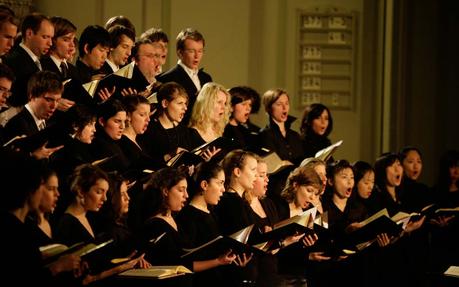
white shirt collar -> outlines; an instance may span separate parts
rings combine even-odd
[[[23,48],[32,59],[35,62],[39,61],[39,59],[26,45],[22,42],[18,45]]]
[[[179,59],[178,61],[178,65],[180,65],[190,77],[194,77],[193,76],[198,74],[199,70],[195,70],[191,69],[188,67]]]
[[[63,60],[61,60],[52,55],[50,55],[50,57],[55,64],[62,73],[61,68],[61,66],[60,66],[63,61],[67,67],[68,67],[68,66],[65,59]]]
[[[25,106],[25,107],[29,112],[32,116],[38,128],[43,125],[41,124],[47,122],[43,119],[39,119],[38,116],[37,118],[33,111],[29,103],[28,102]]]
[[[112,68],[113,72],[117,72],[119,69],[119,67],[107,58],[106,61],[108,65]]]

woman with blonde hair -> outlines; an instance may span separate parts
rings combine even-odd
[[[211,82],[204,85],[197,97],[196,101],[194,104],[189,124],[192,147],[196,147],[214,140],[222,136],[224,131],[224,129],[229,120],[230,110],[230,95],[222,85]],[[214,154],[218,152],[215,148],[210,151]]]

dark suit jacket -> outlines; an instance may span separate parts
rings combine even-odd
[[[8,140],[16,136],[21,135],[25,135],[29,136],[34,134],[39,131],[33,117],[25,107],[21,112],[16,115],[9,120],[5,127],[5,140]]]
[[[8,101],[11,106],[18,106],[25,105],[28,101],[27,89],[27,85],[28,81],[33,74],[39,71],[38,67],[33,60],[21,46],[18,46],[5,58],[4,63],[10,67],[13,71],[15,75],[16,79],[13,83],[12,88],[12,94]]]
[[[107,62],[104,62],[103,66],[99,69],[98,73],[105,74],[107,75],[110,74],[114,73],[114,71],[111,67]]]
[[[160,75],[156,77],[159,82],[164,83],[171,82],[175,82],[183,86],[186,91],[188,95],[189,99],[188,109],[182,122],[187,124],[191,115],[191,112],[198,93],[197,89],[193,82],[186,72],[181,66],[177,64],[176,66]],[[200,81],[201,87],[205,84],[212,81],[212,77],[201,69],[200,69],[198,73],[198,77]]]
[[[71,78],[76,78],[77,76],[77,72],[76,67],[72,64],[67,62],[68,72],[67,77],[64,78],[58,66],[56,66],[55,62],[49,57],[51,56],[43,56],[40,60],[43,70],[51,71],[61,76],[61,81]]]

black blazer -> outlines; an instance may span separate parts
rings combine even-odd
[[[182,121],[185,125],[187,124],[191,115],[191,112],[198,93],[199,92],[191,79],[186,72],[181,66],[177,64],[176,66],[169,70],[156,77],[158,81],[164,83],[171,82],[175,82],[183,86],[186,91],[188,95],[189,99],[188,109]],[[200,81],[201,87],[205,84],[212,81],[212,77],[201,69],[200,69],[198,73],[198,77]]]
[[[25,135],[29,136],[38,132],[39,131],[34,119],[30,112],[25,108],[23,110],[12,118],[8,122],[5,127],[5,140],[8,140],[16,136],[21,135]]]
[[[65,78],[59,68],[55,63],[50,57],[51,56],[43,56],[40,60],[43,70],[51,71],[61,76],[61,80],[65,80],[71,78],[76,78],[77,76],[77,72],[76,67],[72,64],[68,62],[67,61],[68,73]]]
[[[28,81],[33,74],[39,71],[38,67],[33,60],[21,46],[18,46],[5,58],[4,63],[10,67],[13,71],[15,75],[16,79],[13,83],[12,88],[12,94],[8,101],[11,106],[21,106],[26,104],[28,100],[27,89],[27,85]]]

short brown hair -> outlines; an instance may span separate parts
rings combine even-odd
[[[278,100],[280,96],[284,94],[288,96],[288,94],[286,90],[278,88],[274,89],[271,89],[265,92],[262,99],[265,110],[269,115],[271,115],[272,107],[273,104]]]

